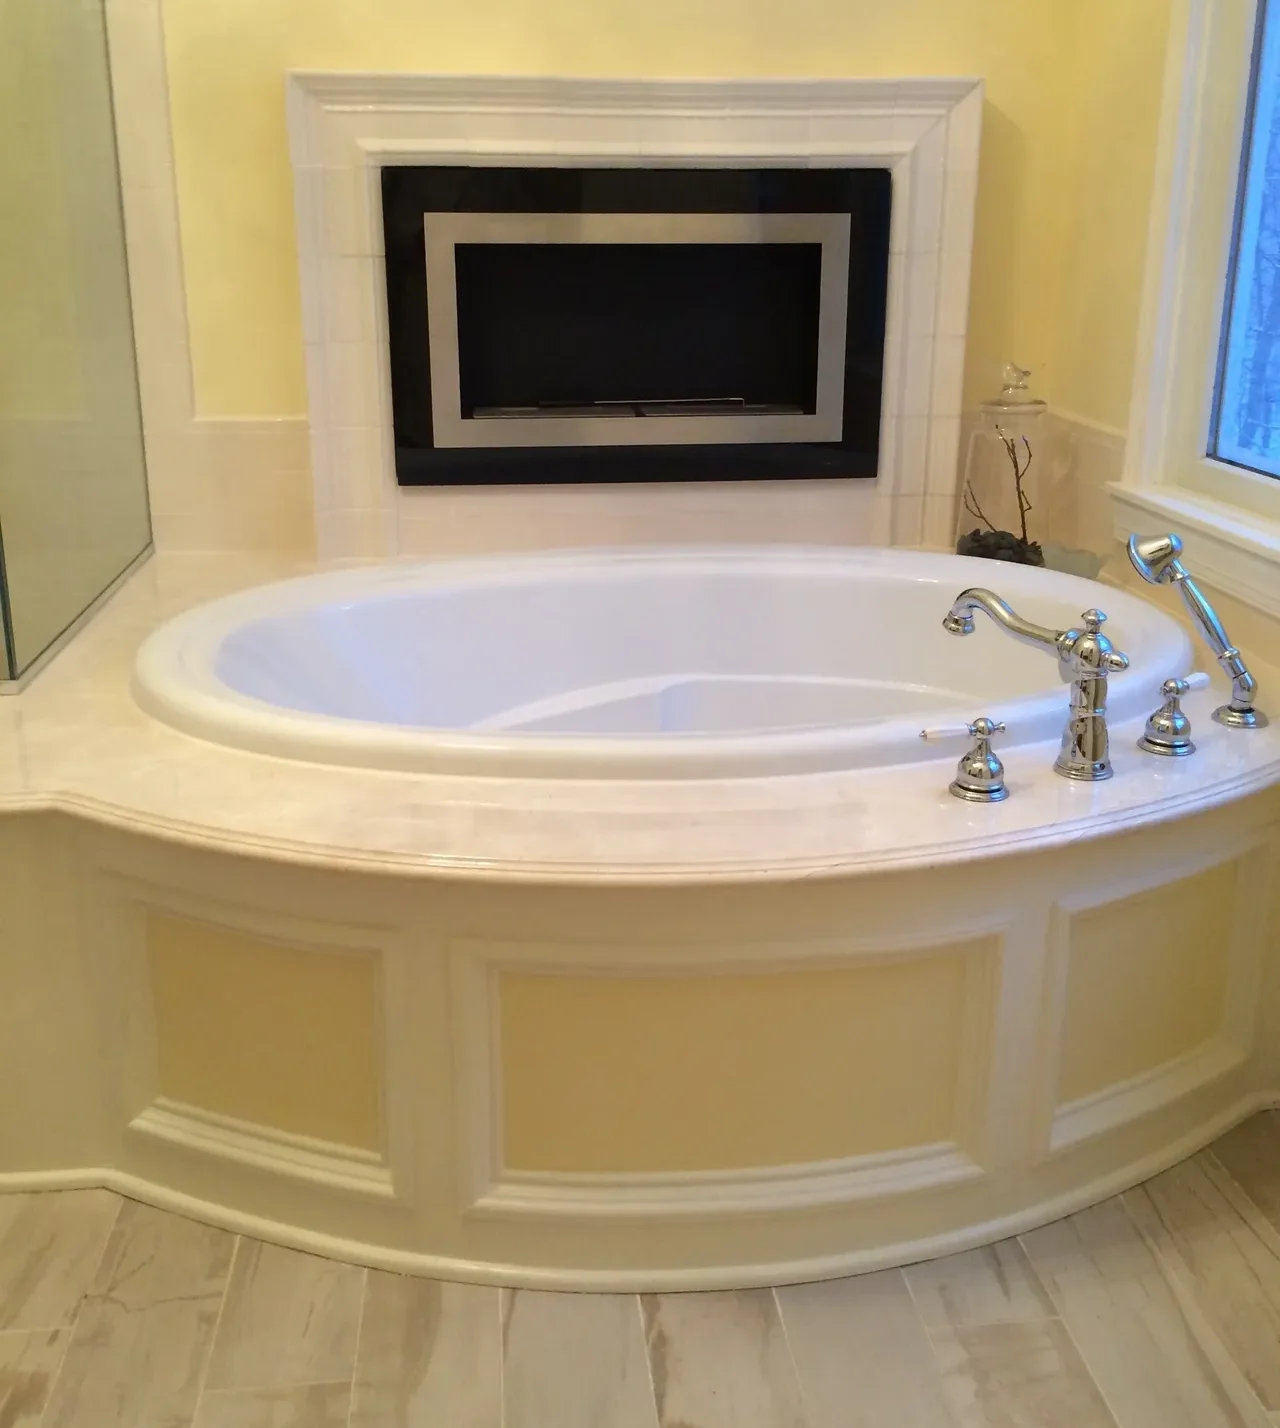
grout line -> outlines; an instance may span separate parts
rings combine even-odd
[[[1046,1300],[1056,1309],[1053,1314],[1031,1318],[984,1320],[979,1324],[967,1326],[949,1324],[943,1327],[951,1329],[969,1327],[982,1329],[1017,1325],[1043,1326],[1057,1322],[1076,1353],[1080,1364],[1103,1404],[1114,1428],[1122,1428],[1121,1421],[1107,1398],[1070,1330],[1069,1326],[1053,1296],[1036,1271],[1027,1255],[1028,1265],[1036,1281],[1044,1291]],[[945,1374],[931,1327],[925,1320],[908,1275],[900,1270],[934,1360],[940,1381],[944,1383],[944,1398],[949,1412],[954,1413],[949,1396],[945,1392]],[[1026,1255],[1019,1236],[1016,1239],[1019,1249]]]
[[[936,1345],[925,1319],[915,1292],[905,1271],[907,1267],[900,1267],[896,1270],[904,1285],[918,1325],[923,1334],[925,1344],[934,1372],[934,1378],[939,1390],[940,1397],[950,1423],[954,1425],[959,1423],[959,1410],[954,1407],[947,1389],[947,1375]]]
[[[1056,1311],[1052,1313],[1031,1317],[995,1318],[984,1318],[968,1323],[951,1323],[933,1326],[937,1331],[974,1330],[1043,1324],[1062,1320],[1062,1314]],[[930,1332],[930,1325],[924,1324],[926,1332]]]
[[[286,1395],[296,1389],[304,1389],[314,1387],[347,1387],[349,1382],[345,1379],[326,1378],[293,1382],[241,1387],[203,1390],[205,1395],[211,1393],[220,1398],[229,1398],[281,1393]]]
[[[495,1296],[497,1315],[499,1383],[499,1428],[506,1428],[507,1418],[506,1345],[505,1340],[505,1305],[504,1296],[515,1292],[508,1288],[498,1285]]]
[[[350,1376],[350,1394],[346,1418],[347,1428],[350,1427],[355,1408],[356,1392],[366,1308],[369,1292],[369,1270],[367,1266],[362,1269],[362,1282],[355,1345]]]
[[[639,1292],[631,1295],[638,1321],[647,1379],[650,1389],[650,1401],[652,1409],[652,1420],[656,1428],[660,1428],[659,1410],[652,1362],[649,1350],[648,1337],[643,1308],[642,1297]]]
[[[773,1286],[769,1290],[772,1305],[780,1327],[800,1399],[803,1421],[806,1425],[811,1422],[809,1408],[805,1394],[804,1385],[794,1353],[778,1293],[778,1286]]]
[[[1093,1386],[1116,1428],[1122,1428],[1120,1415],[1108,1397],[1101,1383],[1092,1369],[1086,1356],[1071,1330],[1064,1316],[1059,1316],[1057,1320],[1077,1356],[1078,1360],[1088,1379]]]
[[[918,1322],[934,1355],[937,1366],[941,1374],[941,1364],[937,1357],[933,1339],[929,1324],[921,1307],[919,1299],[911,1283],[910,1276],[906,1273],[906,1269],[911,1266],[901,1266],[896,1270],[903,1282]]]
[[[230,1289],[239,1257],[243,1236],[236,1235],[220,1301],[204,1362],[202,1366],[192,1419],[193,1428],[198,1423],[207,1387],[207,1380],[221,1330]]]
[[[125,1201],[124,1197],[114,1192],[103,1191],[113,1195],[116,1202],[115,1213],[104,1237],[91,1274],[88,1281],[88,1288],[80,1300],[66,1328],[67,1332],[66,1342],[57,1367],[50,1380],[49,1391],[37,1421],[37,1428],[44,1424],[48,1408],[53,1401],[70,1349],[75,1338],[75,1331],[85,1302],[95,1285],[112,1238],[117,1228]]]

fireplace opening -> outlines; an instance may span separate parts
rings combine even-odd
[[[460,244],[455,252],[461,416],[465,420],[602,415],[630,419],[814,413],[817,405],[821,245],[817,243],[691,243]]]
[[[384,167],[382,183],[396,471],[401,485],[874,477],[878,463],[891,189],[888,170]]]

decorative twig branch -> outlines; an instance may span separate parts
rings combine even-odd
[[[996,528],[982,510],[975,495],[971,481],[966,481],[962,497],[964,507],[968,513],[983,523],[989,531],[995,532]]]
[[[1028,439],[1025,435],[1020,439],[1023,451],[1020,455],[1018,441],[1005,433],[998,425],[996,430],[1005,449],[1013,468],[1015,490],[1018,502],[1022,541],[1029,542],[1026,516],[1033,508],[1024,486],[1025,478],[1033,459],[1033,453]],[[1020,458],[1025,454],[1025,461]]]

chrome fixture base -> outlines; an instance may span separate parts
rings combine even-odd
[[[1006,724],[984,716],[968,724],[921,730],[921,739],[930,740],[971,735],[976,742],[959,761],[955,778],[949,786],[949,792],[955,797],[971,803],[993,803],[1003,801],[1008,797],[1008,790],[1004,782],[1004,766],[990,746],[993,734],[1005,732]]]
[[[1164,743],[1145,734],[1137,742],[1137,746],[1141,751],[1160,756],[1171,757],[1188,757],[1196,751],[1196,745],[1189,739],[1176,743]]]
[[[1082,614],[1083,627],[1057,631],[1030,623],[1016,614],[1008,604],[990,590],[972,587],[958,595],[942,624],[952,634],[964,636],[974,632],[974,613],[980,609],[1017,641],[1042,648],[1057,658],[1061,675],[1071,686],[1069,712],[1054,770],[1061,776],[1078,781],[1101,781],[1112,776],[1105,711],[1108,675],[1128,669],[1129,661],[1100,630],[1107,616],[1094,608]]]
[[[1128,556],[1133,567],[1144,580],[1154,585],[1171,584],[1176,586],[1192,619],[1232,682],[1231,702],[1214,712],[1215,721],[1229,728],[1250,729],[1266,727],[1268,718],[1253,707],[1258,685],[1237,649],[1231,644],[1219,616],[1180,561],[1183,545],[1177,534],[1143,537],[1131,535],[1127,543]]]
[[[1008,787],[1002,784],[981,789],[965,787],[958,778],[949,785],[949,792],[955,797],[971,803],[989,804],[1006,800],[1009,796]]]
[[[1054,772],[1061,776],[1075,781],[1086,782],[1106,781],[1114,776],[1114,769],[1109,758],[1082,763],[1065,762],[1061,754],[1053,766]]]
[[[1230,704],[1215,709],[1212,716],[1215,722],[1227,727],[1241,729],[1257,729],[1267,727],[1270,721],[1267,715],[1253,708],[1238,708]]]

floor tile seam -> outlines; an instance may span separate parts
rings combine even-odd
[[[350,1378],[350,1394],[346,1416],[346,1428],[351,1428],[356,1404],[356,1388],[358,1379],[366,1310],[370,1289],[370,1271],[367,1266],[361,1269],[361,1288],[355,1340],[352,1358]]]
[[[81,1297],[69,1322],[57,1328],[66,1329],[66,1336],[56,1370],[50,1379],[49,1390],[35,1428],[42,1428],[46,1421],[49,1406],[54,1402],[84,1305],[101,1271],[111,1240],[117,1229],[125,1202],[124,1196],[115,1195],[115,1208],[95,1260],[92,1272],[88,1279],[89,1290]],[[105,1190],[100,1193],[115,1194]]]
[[[198,1419],[203,1400],[208,1387],[208,1377],[217,1347],[234,1273],[239,1259],[243,1237],[236,1234],[234,1241],[207,1351],[201,1369],[195,1404],[195,1412],[193,1422]]]
[[[802,1378],[791,1342],[791,1338],[778,1294],[778,1287],[771,1287],[769,1293],[771,1306],[778,1322],[799,1398],[803,1424],[807,1428],[811,1428],[812,1421]]]

